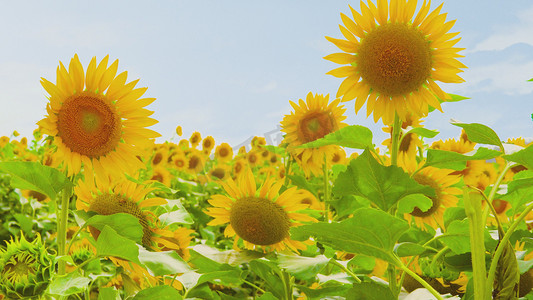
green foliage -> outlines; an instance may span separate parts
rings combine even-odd
[[[306,257],[295,255],[290,255],[278,254],[276,257],[276,261],[279,267],[285,270],[294,276],[299,279],[306,280],[314,278],[325,266],[329,263],[330,259],[323,255],[319,255],[315,257]]]
[[[344,147],[358,149],[364,149],[368,147],[373,147],[372,140],[372,134],[371,130],[363,126],[357,125],[351,125],[340,129],[327,135],[322,138],[316,140],[299,146],[299,148],[315,148],[328,145],[338,145]]]
[[[184,273],[190,271],[191,269],[185,261],[181,257],[177,252],[173,251],[151,252],[146,250],[139,245],[139,254],[138,258],[141,263],[155,276],[159,276],[180,273]]]
[[[484,144],[488,144],[498,146],[503,153],[504,149],[501,140],[495,132],[489,127],[485,125],[477,123],[469,123],[471,124],[463,123],[459,123],[453,122],[452,124],[456,126],[461,127],[465,130],[469,140],[476,143]]]
[[[85,291],[88,285],[92,280],[86,277],[84,277],[79,271],[75,271],[62,276],[57,276],[53,278],[52,282],[49,287],[48,293],[53,295],[66,296],[76,294]]]
[[[356,159],[351,161],[346,171],[338,175],[332,192],[338,195],[356,195],[365,198],[369,200],[382,210],[387,211],[398,202],[402,198],[412,194],[424,194],[427,196],[436,196],[432,188],[419,184],[400,168],[395,166],[383,166],[377,162],[367,149]]]
[[[433,149],[428,149],[427,154],[427,160],[423,167],[431,166],[439,168],[451,169],[460,171],[466,168],[466,162],[473,160],[487,160],[492,159],[501,155],[501,151],[491,150],[483,147],[479,147],[473,155],[463,154],[457,153],[457,152]]]
[[[91,226],[101,231],[106,226],[111,228],[119,235],[126,238],[134,241],[139,244],[142,244],[143,229],[139,222],[139,219],[130,214],[124,213],[118,213],[110,215],[95,215],[86,220],[84,226]]]
[[[406,221],[392,216],[382,211],[370,208],[362,208],[355,211],[352,217],[339,223],[327,223],[323,222],[297,227],[290,230],[295,239],[313,236],[319,242],[329,245],[335,249],[345,251],[352,253],[357,253],[382,259],[395,264],[399,263],[393,253],[394,246],[399,238],[409,227]]]
[[[504,155],[503,157],[507,160],[512,161],[524,166],[530,170],[533,170],[533,144],[524,149],[509,155]]]
[[[138,264],[141,264],[138,258],[139,256],[139,249],[137,245],[134,241],[124,237],[120,235],[112,228],[105,224],[98,238],[96,244],[97,255],[102,257],[107,256],[112,256],[120,258],[134,262]]]
[[[360,300],[392,300],[396,299],[392,293],[390,289],[383,285],[373,282],[361,282],[363,283],[356,284],[347,292],[346,297],[347,299]]]
[[[160,285],[162,286],[157,286],[145,289],[136,294],[133,300],[149,300],[153,299],[168,300],[178,300],[183,299],[180,293],[175,289],[170,286],[164,285]]]
[[[12,186],[17,188],[37,191],[46,195],[52,199],[56,199],[58,193],[65,187],[72,184],[66,176],[56,169],[47,166],[43,166],[40,162],[15,161],[11,162],[0,162],[0,171],[12,175],[11,184]]]

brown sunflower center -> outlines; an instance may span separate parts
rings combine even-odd
[[[73,95],[65,100],[58,114],[58,119],[57,123],[58,135],[66,146],[73,152],[93,158],[103,156],[116,148],[121,138],[121,119],[116,110],[114,105],[101,96],[90,92],[85,92]]]
[[[226,173],[224,169],[222,168],[215,168],[211,173],[211,175],[215,177],[220,179],[224,178]]]
[[[388,96],[393,96],[406,95],[419,89],[426,81],[430,76],[432,65],[430,45],[423,34],[416,28],[411,27],[406,24],[397,23],[395,24],[387,24],[379,26],[362,39],[357,56],[357,67],[363,80],[374,90],[383,95]]]
[[[219,151],[220,158],[221,157],[227,157],[229,154],[229,152],[227,148],[221,148]]]
[[[148,221],[148,220],[136,203],[130,199],[122,195],[120,195],[107,193],[96,196],[92,201],[88,209],[102,215],[111,215],[117,213],[127,213],[137,218],[143,229],[142,243],[145,248],[150,248],[152,235]],[[90,231],[96,240],[100,232],[94,228],[90,227]]]
[[[194,155],[190,157],[188,167],[190,170],[194,170],[195,169],[199,166],[200,162],[200,158],[195,155]]]
[[[288,216],[284,209],[269,199],[252,197],[238,199],[233,205],[230,214],[230,223],[237,234],[244,240],[257,245],[272,245],[280,242],[289,236],[290,221]]]
[[[312,111],[305,115],[298,124],[298,131],[300,139],[305,143],[307,143],[321,138],[337,129],[333,118],[328,112],[322,111]]]
[[[439,208],[441,204],[442,194],[442,190],[439,184],[433,179],[426,175],[418,173],[413,177],[419,184],[432,187],[435,191],[436,196],[432,197],[428,197],[432,200],[432,205],[427,211],[423,211],[416,206],[410,214],[416,217],[427,217],[432,215]]]
[[[152,164],[154,165],[158,165],[162,160],[163,159],[163,155],[159,152],[155,152],[157,153],[155,154],[152,160]]]

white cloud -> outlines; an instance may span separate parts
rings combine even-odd
[[[466,82],[461,84],[450,84],[442,85],[445,90],[450,93],[454,93],[463,94],[467,96],[477,92],[496,92],[508,95],[521,95],[533,92],[533,84],[526,81],[533,76],[533,61],[525,62],[517,57],[515,58],[510,58],[505,61],[498,62],[470,68],[465,71],[462,76]]]
[[[506,25],[499,25],[500,29],[495,33],[482,41],[470,50],[467,50],[463,53],[472,53],[480,51],[496,51],[503,50],[515,44],[523,43],[528,44],[533,46],[533,36],[532,32],[533,24],[533,6],[528,9],[521,11],[517,14],[517,23]]]

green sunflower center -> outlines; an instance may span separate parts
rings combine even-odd
[[[1,276],[12,283],[19,283],[27,280],[29,275],[35,274],[37,265],[36,266],[37,261],[33,254],[26,252],[20,252],[10,257],[9,261],[5,266]]]
[[[289,236],[290,220],[284,209],[269,199],[252,197],[238,199],[233,205],[230,214],[230,223],[237,234],[244,240],[256,245],[272,245],[280,242]]]
[[[57,123],[58,135],[66,146],[72,151],[92,158],[96,158],[105,155],[116,148],[122,136],[121,127],[121,120],[113,104],[101,96],[88,92],[74,95],[66,99],[59,110]]]
[[[426,175],[418,173],[413,177],[419,184],[432,187],[435,191],[436,197],[429,197],[432,201],[432,205],[427,211],[423,211],[416,206],[410,214],[416,217],[422,217],[420,218],[431,216],[440,206],[442,202],[442,189],[439,184],[433,179]]]
[[[302,118],[298,124],[298,131],[300,139],[305,143],[313,141],[323,137],[328,134],[336,130],[335,122],[333,118],[328,112],[322,111],[312,111],[307,114]]]
[[[111,215],[117,213],[127,213],[137,218],[143,229],[142,245],[145,247],[150,249],[152,233],[149,225],[148,220],[136,203],[130,199],[122,195],[120,195],[107,193],[96,196],[92,201],[88,209],[102,215]],[[90,230],[96,240],[100,232],[94,228],[90,227]]]
[[[426,81],[430,76],[432,65],[432,60],[430,44],[422,33],[417,29],[401,23],[380,25],[372,31],[368,33],[366,37],[362,39],[357,56],[356,64],[362,78],[372,89],[385,96],[395,96],[406,95],[419,89]]]

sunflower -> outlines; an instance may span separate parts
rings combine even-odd
[[[190,144],[191,142],[191,147],[194,148],[195,148],[200,144],[201,140],[202,140],[201,135],[199,132],[195,131],[191,136],[189,139]]]
[[[182,128],[181,126],[177,126],[175,131],[178,136],[182,136]]]
[[[68,72],[61,62],[57,70],[57,85],[42,77],[41,84],[50,95],[47,107],[48,115],[36,124],[42,127],[42,132],[53,137],[57,150],[54,155],[63,161],[63,166],[67,171],[69,176],[80,172],[82,166],[95,171],[98,177],[105,177],[107,173],[117,177],[123,177],[125,173],[132,174],[144,166],[137,156],[142,154],[160,134],[144,127],[156,124],[156,120],[149,117],[153,112],[143,108],[155,100],[155,98],[141,98],[148,88],[135,88],[138,80],[126,83],[127,71],[117,75],[118,59],[108,67],[109,56],[105,57],[98,65],[94,56],[85,72],[76,54],[70,61]]]
[[[465,81],[457,75],[465,66],[455,58],[463,57],[457,53],[464,49],[453,47],[461,38],[454,39],[459,33],[448,33],[456,21],[446,22],[446,13],[440,13],[442,5],[430,13],[430,1],[425,1],[415,16],[417,1],[395,0],[379,0],[376,6],[372,1],[368,1],[368,7],[364,2],[360,2],[361,14],[350,7],[353,19],[341,13],[341,19],[345,26],[339,25],[342,34],[347,40],[325,37],[344,52],[331,54],[323,58],[336,63],[349,66],[343,66],[326,73],[341,78],[346,77],[338,89],[337,97],[342,97],[342,102],[356,98],[355,109],[357,113],[366,101],[367,116],[373,113],[375,123],[381,118],[385,125],[392,124],[395,113],[404,121],[409,112],[421,117],[428,114],[428,105],[442,111],[439,100],[444,101],[451,98],[434,82],[457,83]]]
[[[227,179],[230,175],[230,168],[227,166],[223,164],[218,164],[214,166],[213,166],[209,172],[209,176],[215,178],[219,180],[223,180]]]
[[[298,104],[289,101],[294,110],[290,115],[285,115],[281,123],[282,131],[286,134],[282,142],[288,144],[287,149],[302,168],[306,176],[312,175],[318,175],[322,173],[322,167],[324,160],[329,158],[339,146],[335,145],[329,145],[316,148],[298,148],[298,146],[308,143],[321,138],[348,125],[341,122],[347,117],[343,115],[346,109],[338,104],[341,100],[337,99],[329,103],[329,95],[324,96],[319,94],[308,93],[305,102],[301,98]]]
[[[302,194],[299,193],[296,187],[292,187],[279,194],[283,181],[278,181],[273,178],[266,179],[260,188],[256,190],[256,180],[249,167],[235,182],[231,178],[221,184],[229,196],[213,195],[208,202],[215,207],[209,207],[206,213],[214,219],[207,224],[213,226],[229,223],[224,232],[226,237],[235,236],[234,248],[238,249],[237,245],[239,240],[243,240],[246,249],[281,250],[288,248],[294,251],[305,249],[305,243],[290,239],[289,231],[290,227],[303,225],[299,221],[310,222],[316,222],[316,219],[297,211],[307,208],[307,204],[301,204]]]
[[[230,161],[233,157],[233,150],[230,145],[226,143],[221,143],[223,144],[218,145],[215,150],[215,157],[218,161],[219,162],[225,162]]]
[[[198,173],[204,168],[205,160],[204,154],[200,151],[193,148],[190,150],[192,150],[187,156],[188,160],[188,164],[186,169],[184,170],[187,172],[194,175]]]
[[[172,158],[172,167],[179,171],[183,171],[187,169],[189,162],[183,151],[179,150],[180,151],[176,151]]]
[[[446,208],[456,206],[458,199],[456,196],[462,193],[461,189],[452,186],[460,181],[460,175],[452,175],[453,170],[444,169],[440,169],[433,167],[426,167],[414,175],[412,178],[420,184],[428,186],[434,189],[436,195],[430,198],[432,201],[432,205],[428,210],[423,211],[416,206],[410,214],[405,214],[405,217],[410,223],[413,218],[418,227],[425,230],[424,224],[428,224],[433,228],[443,227],[443,214]]]
[[[233,178],[236,178],[242,174],[245,168],[246,164],[246,160],[242,158],[235,160],[233,166],[232,170],[233,172]]]
[[[212,136],[208,136],[202,140],[202,149],[206,155],[208,155],[210,154],[212,149],[214,148],[215,144],[214,138]]]
[[[168,155],[168,148],[161,145],[157,145],[155,149],[155,151],[151,159],[151,164],[153,167],[158,166],[163,166],[167,163]]]
[[[245,157],[248,165],[251,167],[261,166],[263,163],[263,159],[260,152],[256,149],[252,149],[248,152],[247,152]]]
[[[158,181],[168,187],[170,187],[171,181],[171,175],[167,168],[161,166],[157,166],[153,168],[152,173],[150,180]]]
[[[155,197],[147,198],[147,194],[151,192],[153,189],[125,180],[112,183],[108,181],[100,180],[96,180],[96,184],[89,172],[87,172],[85,181],[79,180],[77,186],[73,189],[78,198],[76,205],[76,209],[82,209],[86,211],[93,211],[101,215],[109,215],[117,213],[127,213],[137,218],[143,229],[142,244],[146,249],[153,249],[155,244],[161,241],[161,236],[167,236],[171,234],[163,230],[159,229],[159,220],[155,214],[145,208],[147,207],[161,205],[166,203],[165,199]],[[97,238],[99,234],[99,230],[89,227],[92,235]]]

